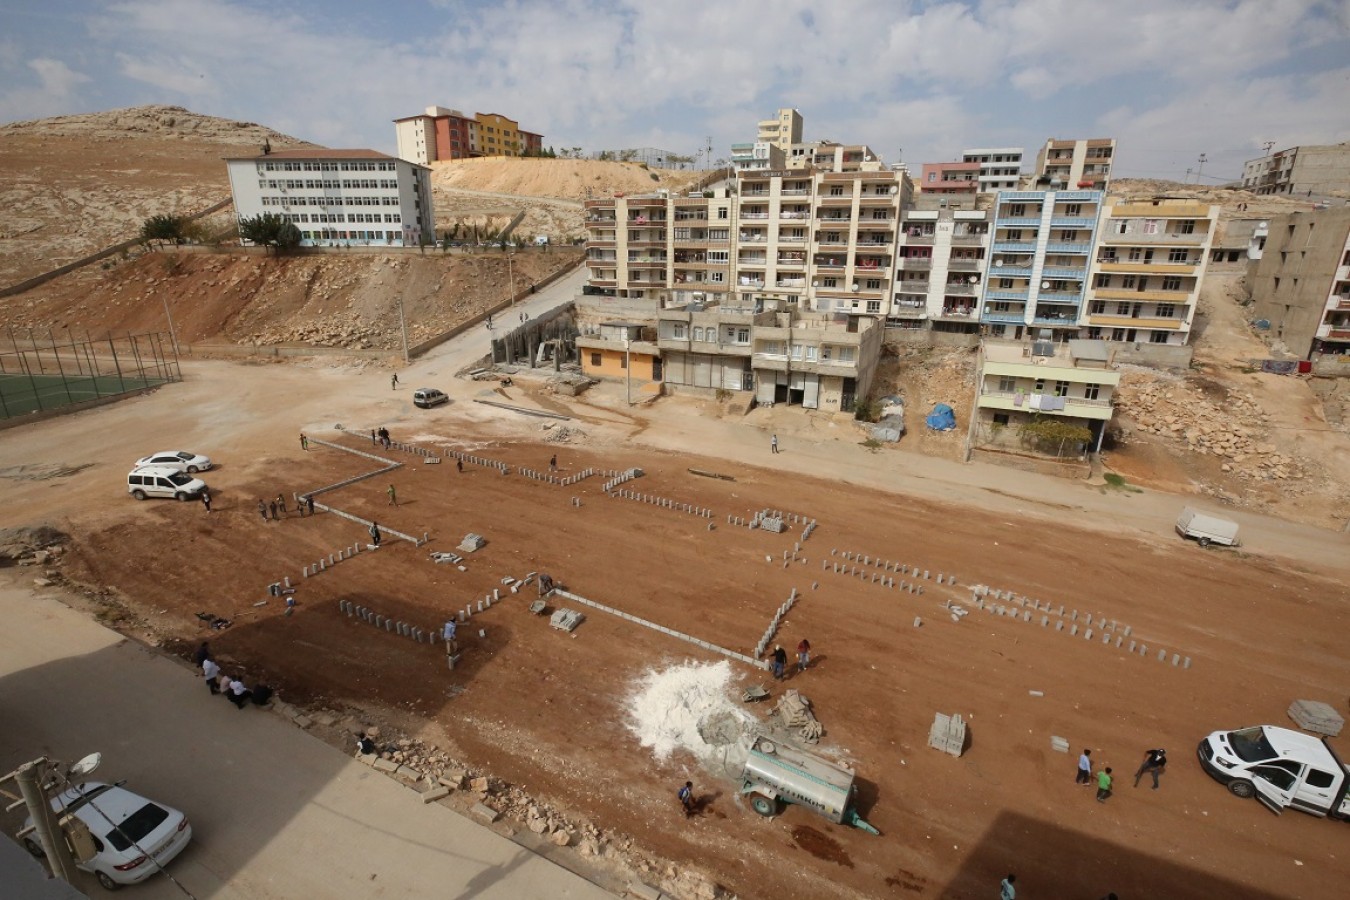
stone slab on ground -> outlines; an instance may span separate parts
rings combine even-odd
[[[474,804],[470,811],[471,816],[487,824],[491,824],[497,821],[500,815],[498,811],[483,803],[479,802]]]
[[[421,794],[422,803],[428,804],[447,797],[451,792],[449,788],[442,786],[428,790]]]

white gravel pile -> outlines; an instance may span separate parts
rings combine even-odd
[[[733,719],[747,724],[753,721],[732,699],[732,670],[729,661],[711,663],[686,663],[647,673],[635,683],[634,690],[628,701],[629,728],[644,747],[651,747],[656,760],[664,761],[676,750],[686,750],[702,759],[721,758],[725,748],[708,744],[699,733],[700,721]]]

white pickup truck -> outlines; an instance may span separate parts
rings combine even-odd
[[[1268,725],[1251,727],[1230,732],[1216,731],[1199,743],[1197,753],[1201,767],[1238,797],[1248,798],[1253,796],[1277,814],[1288,807],[1323,817],[1350,819],[1350,797],[1347,793],[1350,772],[1326,741],[1298,731]]]

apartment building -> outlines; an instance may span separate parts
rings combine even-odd
[[[542,151],[544,135],[521,130],[516,121],[497,113],[478,113],[470,117],[457,110],[430,105],[422,114],[394,120],[399,158],[421,165],[428,165],[432,162],[486,156],[519,156]]]
[[[984,148],[965,150],[960,161],[922,164],[920,187],[923,193],[957,194],[994,193],[1003,190],[1014,190],[1019,187],[1023,148]]]
[[[1105,427],[1112,417],[1112,398],[1122,376],[1111,364],[1111,353],[1103,341],[1073,339],[1065,343],[986,340],[982,342],[977,368],[975,413],[971,431],[972,446],[1023,448],[1023,436],[1019,427],[1040,417],[1051,417],[1087,427],[1093,437],[1085,449],[1099,450]]]
[[[645,324],[620,321],[602,322],[593,333],[577,335],[576,342],[583,372],[586,376],[599,379],[630,379],[642,382],[661,382],[663,375],[663,362],[660,350],[647,332],[655,330]]]
[[[1085,338],[1119,342],[1186,345],[1217,226],[1219,207],[1184,199],[1123,200],[1109,197],[1102,209],[1086,310],[1082,318]]]
[[[887,327],[961,333],[977,333],[979,329],[978,300],[987,269],[990,238],[990,214],[987,210],[965,209],[914,210],[903,210],[896,248],[896,267],[894,299],[886,320]]]
[[[785,168],[785,153],[776,145],[767,141],[759,141],[752,143],[732,143],[730,161],[733,169],[737,172],[759,170],[780,170]]]
[[[758,121],[758,141],[771,144],[780,150],[786,152],[790,145],[802,142],[803,118],[798,110],[790,108],[778,109],[773,118]]]
[[[1251,279],[1253,304],[1247,316],[1269,322],[1269,336],[1284,343],[1291,353],[1309,359],[1318,354],[1350,354],[1350,207],[1288,214],[1270,219],[1264,249]]]
[[[1112,138],[1061,140],[1052,138],[1047,140],[1037,155],[1035,187],[1053,190],[1077,188],[1104,191],[1108,188],[1113,163],[1116,143]]]
[[[428,168],[367,149],[340,150],[308,148],[226,159],[236,217],[243,219],[266,213],[280,214],[300,228],[303,246],[373,245],[418,246],[424,236],[434,238],[432,198]]]
[[[979,165],[978,186],[978,193],[994,193],[1004,190],[1016,190],[1019,186],[1024,149],[1020,147],[1010,148],[980,148],[964,150],[962,159],[965,164],[975,163]]]
[[[925,163],[921,165],[920,191],[925,194],[951,195],[956,194],[976,194],[979,190],[980,165],[975,162],[947,162],[945,163]]]
[[[1098,191],[1000,191],[994,207],[992,242],[989,251],[990,262],[980,301],[979,320],[991,336],[1018,340],[1035,335],[1059,340],[1076,339],[1104,194]]]
[[[1313,145],[1292,147],[1243,163],[1242,188],[1260,194],[1327,194],[1333,191],[1350,190],[1350,142],[1333,145]]]
[[[869,169],[856,171],[749,170],[738,173],[736,195],[678,197],[662,191],[651,195],[587,201],[589,292],[645,304],[653,316],[660,307],[701,302],[735,306],[777,301],[803,309],[885,317],[891,305],[895,235],[900,209],[908,204],[914,188],[906,172],[887,171],[874,162]]]
[[[855,401],[869,392],[879,358],[884,326],[871,317],[836,317],[781,307],[765,310],[738,300],[727,306],[695,304],[658,311],[657,342],[663,354],[663,374],[667,388],[702,388],[740,393],[760,404],[780,403],[837,412],[851,412]]]

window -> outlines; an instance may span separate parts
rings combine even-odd
[[[674,323],[672,330],[672,335],[673,339],[682,340],[686,339],[686,327],[685,323]]]
[[[1167,291],[1179,291],[1182,289],[1181,280],[1179,277],[1164,277],[1162,281],[1162,290]]]
[[[602,356],[600,352],[592,352],[590,355],[590,363],[592,367],[597,367],[601,366],[601,362]]]
[[[864,286],[868,290],[880,290],[882,287],[882,283],[880,279],[867,279]]]
[[[1065,242],[1073,242],[1077,240],[1077,232],[1073,229],[1064,229],[1061,233],[1061,240]]]
[[[1012,278],[999,278],[998,288],[1002,289],[1012,289],[1014,286],[1014,282]]]
[[[1022,203],[1015,203],[1009,205],[1008,214],[1011,217],[1024,217],[1026,214],[1026,205]]]
[[[792,360],[800,361],[803,357],[803,345],[799,344],[793,344],[790,349],[790,355]]]
[[[1094,287],[1099,288],[1109,288],[1110,284],[1111,276],[1103,273],[1099,273],[1095,276]]]
[[[823,279],[822,286],[828,288],[837,288],[838,284],[838,279],[833,277],[828,277]]]
[[[1176,308],[1175,304],[1167,303],[1159,303],[1156,308],[1156,316],[1160,318],[1170,318],[1175,317],[1175,312]]]
[[[843,196],[844,194],[843,185],[832,185],[830,191],[830,196]]]
[[[750,339],[750,329],[743,327],[736,330],[735,342],[739,344],[748,344]]]
[[[1135,247],[1130,249],[1128,256],[1129,261],[1136,262],[1142,259],[1143,251],[1139,248]]]
[[[1159,344],[1166,344],[1168,341],[1168,336],[1167,332],[1159,331],[1155,331],[1150,334],[1150,343]]]
[[[693,341],[704,341],[704,328],[700,326],[695,326],[693,329]]]
[[[1058,380],[1055,382],[1054,395],[1058,397],[1063,397],[1067,396],[1069,387],[1069,382],[1067,381]]]
[[[998,386],[998,390],[1003,393],[1011,393],[1015,391],[1016,387],[1016,380],[1013,376],[1000,376]]]
[[[627,355],[619,356],[619,364],[621,369],[627,369],[628,367],[627,363],[628,363]]]
[[[1044,392],[1046,382],[1044,378],[1037,378],[1034,383],[1034,392],[1039,394]]]
[[[995,413],[993,416],[993,424],[997,426],[1008,426],[1010,419],[1009,414],[1005,413]]]
[[[1089,383],[1084,386],[1084,398],[1090,400],[1095,400],[1099,399],[1101,387],[1101,384]]]
[[[1178,233],[1185,234],[1193,234],[1195,231],[1196,220],[1182,220],[1179,224]]]
[[[1127,289],[1136,287],[1137,281],[1137,276],[1133,275],[1127,275],[1122,278],[1122,287]]]
[[[1106,310],[1106,302],[1099,300],[1092,302],[1091,311],[1094,314],[1104,314]]]
[[[1022,238],[1022,229],[1008,229],[1006,235],[1006,239],[1010,241],[1020,241]]]
[[[709,281],[715,283],[721,283],[725,281],[725,273],[720,271],[713,271],[709,273]]]
[[[1066,204],[1064,212],[1066,216],[1076,217],[1081,215],[1082,209],[1081,204],[1075,203],[1069,203],[1071,204]]]
[[[866,312],[876,314],[880,313],[880,300],[868,300],[866,303]]]
[[[1309,786],[1317,788],[1331,788],[1335,777],[1328,773],[1310,767],[1307,774],[1306,781]]]
[[[808,346],[806,349],[806,362],[817,362],[819,351],[817,346]]]
[[[1112,263],[1117,260],[1117,255],[1116,248],[1112,247],[1106,247],[1101,249],[1100,260],[1101,262]]]
[[[728,219],[729,215],[729,211],[727,207],[723,207],[718,209],[717,219],[722,220]]]
[[[1169,250],[1168,261],[1172,263],[1185,263],[1189,262],[1188,255],[1188,250],[1184,248],[1174,248]]]
[[[1116,303],[1116,315],[1121,316],[1127,316],[1130,314],[1131,304],[1127,302]]]

